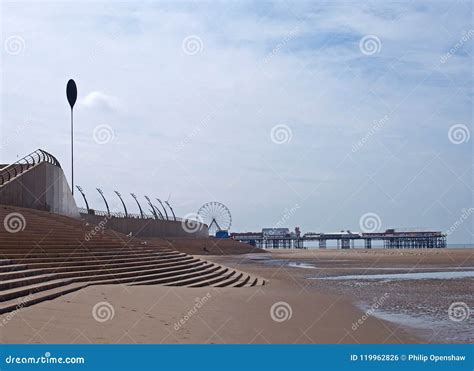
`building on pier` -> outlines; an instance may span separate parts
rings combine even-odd
[[[311,241],[317,241],[320,248],[327,248],[327,241],[335,241],[337,248],[346,249],[354,248],[356,241],[363,241],[364,247],[368,249],[372,248],[373,244],[377,243],[381,244],[384,248],[446,248],[446,234],[438,231],[414,231],[406,232],[393,229],[388,229],[384,232],[374,232],[370,233],[360,232],[343,231],[335,233],[322,233],[308,232],[301,236],[298,227],[294,233],[285,228],[265,228],[260,232],[231,233],[231,238],[251,245],[259,248],[288,249],[299,249],[306,248],[305,243]]]

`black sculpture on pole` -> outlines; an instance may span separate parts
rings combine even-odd
[[[81,188],[78,184],[76,187],[81,194],[85,202],[87,211],[88,214],[92,214],[91,213],[88,202],[86,198],[85,193],[83,191],[82,186]]]
[[[159,198],[156,198],[156,199],[160,204],[164,211],[165,212],[166,220],[169,220],[168,215],[166,209],[163,204]]]
[[[73,132],[74,134],[73,125],[73,108],[75,103],[77,99],[77,88],[76,84],[74,80],[70,79],[67,84],[66,91],[67,99],[71,108],[71,186],[73,196],[74,194],[74,155]]]
[[[118,191],[114,191],[115,193],[119,198],[122,203],[125,213],[125,217],[128,218],[128,212],[125,204],[121,196],[121,195]]]
[[[109,206],[105,197],[102,190],[100,188],[96,188],[96,189],[98,192],[102,197],[106,206],[107,211],[109,218],[110,216],[110,211]]]
[[[141,217],[143,220],[144,216],[143,211],[139,202],[135,194],[134,193],[130,193],[130,194],[135,200],[139,208]]]
[[[165,201],[166,204],[170,209],[173,215],[174,221],[176,221],[176,217],[172,207],[171,206],[168,201]]]

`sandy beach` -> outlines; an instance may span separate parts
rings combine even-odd
[[[138,286],[116,285],[92,286],[67,295],[0,316],[0,342],[5,343],[399,343],[462,342],[472,335],[472,317],[459,323],[448,319],[447,309],[454,302],[464,302],[473,307],[472,290],[474,278],[400,279],[327,279],[346,275],[379,274],[399,274],[405,272],[474,271],[474,249],[445,250],[332,250],[274,251],[255,254],[209,255],[200,257],[263,277],[268,281],[263,287],[237,288],[186,288],[151,285]]]

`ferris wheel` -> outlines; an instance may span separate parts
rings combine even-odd
[[[198,216],[200,217],[201,221],[208,225],[210,235],[211,234],[215,234],[216,231],[224,230],[227,231],[230,229],[232,221],[232,217],[229,209],[223,204],[219,202],[208,202],[202,206],[198,211]]]

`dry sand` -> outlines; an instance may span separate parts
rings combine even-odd
[[[0,341],[4,343],[400,343],[439,342],[440,334],[428,336],[419,329],[392,321],[381,320],[377,315],[364,316],[365,310],[360,305],[388,293],[392,304],[387,300],[382,304],[383,310],[401,302],[416,311],[418,301],[422,298],[444,313],[451,299],[472,300],[472,279],[411,281],[357,286],[357,282],[351,282],[352,286],[342,281],[312,280],[308,277],[347,274],[361,274],[364,269],[401,267],[406,270],[425,267],[434,270],[440,267],[474,267],[474,249],[441,250],[330,250],[274,251],[273,253],[203,257],[210,260],[256,274],[267,279],[268,283],[264,287],[222,289],[111,285],[91,287],[45,302],[0,317]],[[94,319],[93,308],[99,302],[108,302],[113,308],[113,317],[103,322]],[[272,306],[280,302],[286,303],[276,305],[281,310],[272,312]],[[459,326],[472,326],[472,318]],[[296,269],[291,263],[304,263]],[[361,322],[354,330],[354,323]],[[446,341],[457,342],[456,338]]]

